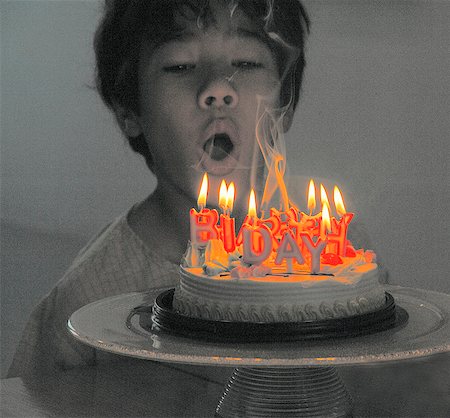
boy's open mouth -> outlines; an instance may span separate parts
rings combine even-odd
[[[235,169],[239,163],[241,144],[239,132],[234,121],[229,118],[215,118],[208,121],[204,129],[200,134],[198,142],[199,162],[198,160],[197,169],[204,171],[216,176],[225,176]]]
[[[234,147],[233,143],[230,138],[228,134],[224,133],[217,133],[209,138],[204,145],[203,150],[208,154],[210,158],[216,161],[221,161],[230,155]]]

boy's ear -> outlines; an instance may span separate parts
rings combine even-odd
[[[292,106],[289,106],[283,118],[283,132],[286,133],[290,128],[293,122],[294,110]]]
[[[127,109],[120,105],[114,104],[113,106],[115,115],[118,123],[121,129],[125,136],[130,137],[136,137],[143,133],[139,121],[139,119],[134,111]]]

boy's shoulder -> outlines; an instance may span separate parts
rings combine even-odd
[[[127,213],[116,219],[95,235],[79,253],[57,286],[67,289],[73,289],[78,293],[83,293],[85,302],[99,299],[117,294],[144,290],[154,287],[162,287],[174,281],[178,267],[163,258],[153,249],[148,247],[135,233],[128,224]]]
[[[136,246],[135,238],[133,232],[129,226],[127,220],[127,214],[123,214],[101,229],[98,233],[94,235],[80,251],[73,262],[72,266],[80,266],[94,259],[108,257],[110,253],[117,252],[119,247],[127,247]]]

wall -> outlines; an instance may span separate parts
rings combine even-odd
[[[156,182],[137,156],[128,147],[94,89],[94,61],[92,47],[93,32],[101,12],[100,2],[91,1],[8,1],[2,4],[2,218],[21,225],[59,232],[79,233],[87,237],[115,216],[129,207],[131,203],[150,192]]]
[[[450,223],[448,217],[450,206],[449,146],[450,72],[450,2],[444,1],[306,1],[313,22],[308,50],[308,63],[301,106],[289,135],[291,171],[307,176],[328,178],[343,186],[349,207],[366,227],[374,247],[389,270],[391,282],[405,286],[428,288],[449,293],[450,287],[446,266],[449,260]]]

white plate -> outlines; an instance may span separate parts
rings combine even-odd
[[[258,366],[285,367],[323,365],[356,364],[391,361],[426,356],[437,353],[450,351],[450,295],[425,290],[389,286],[385,289],[394,296],[396,303],[406,310],[410,316],[408,322],[404,327],[359,337],[334,339],[319,341],[297,342],[231,344],[225,343],[212,343],[194,339],[180,337],[161,332],[147,332],[139,326],[137,316],[133,318],[131,328],[126,325],[127,318],[132,308],[146,303],[151,304],[154,299],[163,289],[154,290],[150,292],[125,294],[97,301],[83,307],[73,314],[68,322],[68,328],[75,338],[84,343],[99,349],[117,354],[153,360],[181,363],[226,366]]]

